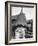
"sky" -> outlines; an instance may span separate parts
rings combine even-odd
[[[32,19],[33,19],[33,17],[35,14],[35,8],[36,7],[32,8],[23,7],[23,12],[25,15],[27,20]],[[12,7],[11,10],[12,14],[10,15],[14,16],[20,14],[22,8],[20,7]]]

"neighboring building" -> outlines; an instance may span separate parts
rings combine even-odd
[[[11,17],[12,23],[12,29],[13,33],[12,33],[14,37],[14,38],[19,39],[23,38],[21,39],[25,38],[23,39],[28,38],[32,38],[33,37],[32,34],[32,25],[31,24],[33,23],[32,20],[28,20],[27,22],[25,14],[23,13],[23,9],[21,9],[21,11],[19,15],[13,16]]]

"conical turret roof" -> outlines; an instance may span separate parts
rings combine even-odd
[[[16,26],[18,24],[27,25],[26,21],[26,17],[24,13],[23,12],[23,8],[22,8],[20,13],[17,17],[17,20],[15,24]]]

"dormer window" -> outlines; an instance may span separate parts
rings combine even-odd
[[[12,19],[12,23],[15,23],[16,21],[16,19]]]

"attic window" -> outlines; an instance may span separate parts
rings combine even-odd
[[[17,19],[12,19],[12,23],[14,23],[16,20]]]

